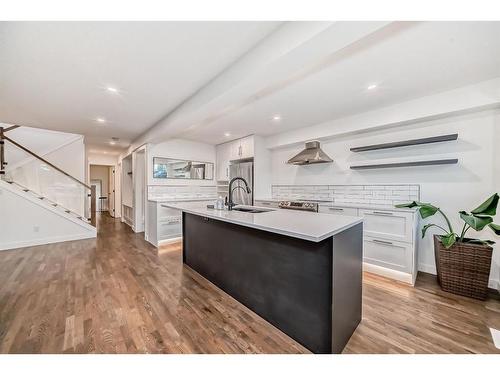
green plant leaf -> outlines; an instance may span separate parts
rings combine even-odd
[[[451,247],[455,242],[456,241],[456,237],[455,233],[449,233],[451,234],[444,235],[440,237],[440,239],[442,243],[447,249]]]
[[[419,207],[419,212],[422,218],[425,218],[434,215],[438,210],[438,208],[428,203],[424,203],[416,201],[412,201],[412,202],[401,204],[395,205],[396,208],[410,208]]]
[[[494,223],[490,223],[489,226],[495,233],[496,235],[500,235],[500,225]]]
[[[470,212],[474,215],[484,215],[495,216],[496,214],[496,209],[499,201],[499,197],[498,193],[495,193],[479,206],[475,209]]]
[[[438,208],[430,204],[422,204],[424,205],[420,206],[419,211],[422,218],[424,219],[433,215],[438,211]]]
[[[435,224],[426,224],[422,229],[422,238],[426,237],[425,236],[425,234],[428,228],[433,226]]]
[[[431,227],[435,226],[435,227],[439,228],[445,232],[447,231],[443,228],[435,224],[430,223],[423,226],[422,231],[422,238],[424,238],[427,230]]]
[[[397,208],[413,208],[422,205],[422,203],[416,201],[413,201],[411,202],[406,203],[402,204],[398,204],[394,206]]]
[[[483,230],[486,225],[490,224],[493,220],[491,217],[487,216],[477,216],[471,215],[464,211],[460,211],[460,217],[469,225],[475,230],[478,231]]]

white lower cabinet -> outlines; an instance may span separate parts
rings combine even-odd
[[[365,235],[364,240],[364,261],[369,263],[388,268],[398,271],[408,273],[412,273],[412,244],[408,243],[394,241],[390,241],[369,237]]]
[[[167,207],[163,207],[161,202],[148,201],[148,230],[147,241],[157,247],[164,241],[173,240],[182,237],[182,215],[180,210]]]
[[[163,243],[175,242],[182,239],[182,211],[172,207],[164,207],[165,203],[154,201],[148,201],[148,227],[146,240],[158,248]],[[195,201],[200,204],[213,204],[215,200],[202,200],[194,199],[193,202]],[[191,200],[182,200],[185,202],[189,202]]]
[[[356,208],[346,208],[342,207],[326,206],[320,205],[319,208],[318,212],[321,213],[325,213],[341,215],[354,216],[358,216],[358,209]]]
[[[364,229],[365,235],[373,237],[397,241],[412,242],[413,230],[413,214],[410,212],[402,212],[382,210],[372,210],[360,209],[358,214],[364,218]]]
[[[417,218],[416,212],[403,212],[396,210],[382,210],[362,209],[325,205],[319,207],[319,212],[329,214],[359,216],[363,217],[363,253],[364,269],[369,272],[378,274],[414,285],[417,273],[417,252],[416,248]]]

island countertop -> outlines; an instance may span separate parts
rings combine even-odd
[[[207,208],[206,204],[194,202],[165,202],[162,206],[178,209],[185,212],[226,222],[271,232],[315,242],[319,242],[362,222],[363,218],[351,216],[343,216],[283,209],[270,210],[266,212],[257,213],[253,213],[237,211],[219,210]]]

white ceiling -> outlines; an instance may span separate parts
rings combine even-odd
[[[120,143],[114,147],[125,146],[199,89],[278,26],[278,22],[0,22],[0,122],[71,132],[86,135],[86,141],[94,148],[107,145],[112,137],[120,137]],[[106,86],[118,88],[120,93],[114,94],[107,91]],[[107,122],[104,126],[94,121],[99,117],[105,118]]]
[[[500,22],[334,22],[300,23],[222,22],[71,22],[67,23],[0,23],[0,122],[8,122],[84,134],[94,146],[108,142],[112,136],[121,137],[123,146],[156,124],[152,131],[146,133],[145,140],[152,142],[175,136],[215,144],[252,133],[267,135],[316,124],[500,76]],[[121,89],[120,95],[109,94],[105,89],[108,84]],[[93,121],[101,115],[110,122],[103,126]],[[282,121],[270,120],[274,114],[281,114]],[[378,84],[375,90],[367,90],[367,85]]]
[[[248,91],[245,99],[235,103],[231,98],[231,92],[227,92],[225,104],[221,100],[217,109],[213,108],[207,113],[199,113],[189,131],[184,133],[182,138],[217,143],[249,134],[269,135],[297,128],[313,125],[386,106],[500,76],[500,22],[420,22],[393,24],[354,42],[349,46],[329,55],[328,44],[324,42],[325,33],[329,33],[329,37],[332,42],[336,39],[335,29],[323,33],[321,42],[326,54],[299,70],[284,69],[287,59],[296,59],[300,52],[315,43],[315,38],[267,68],[267,72],[273,72],[274,80],[267,73],[264,80],[258,74],[253,78],[255,82],[262,81],[259,91]],[[272,121],[273,114],[280,114],[282,121]],[[370,84],[377,84],[377,89],[367,90]],[[230,132],[230,138],[224,137],[224,132]]]

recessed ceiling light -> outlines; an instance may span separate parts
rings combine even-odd
[[[98,117],[97,119],[96,117],[96,122],[101,123],[106,123],[106,119],[102,118],[103,117]]]
[[[280,121],[282,117],[280,116],[282,115],[277,114],[275,115],[273,115],[272,118],[273,121]]]
[[[227,132],[223,134],[225,135],[223,136],[228,137],[232,135],[228,132]]]
[[[118,89],[114,87],[110,86],[109,86],[106,88],[108,92],[114,93],[118,93]]]
[[[375,90],[373,89],[377,88],[377,84],[369,84],[371,85],[367,86],[367,90]]]
[[[116,145],[116,142],[114,141],[112,141],[108,143],[112,146]]]

